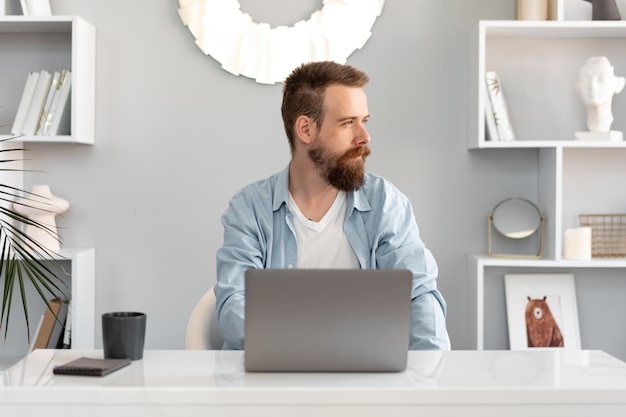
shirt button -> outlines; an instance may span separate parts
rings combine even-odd
[[[295,267],[291,264],[290,264],[286,267],[289,269],[293,269]]]

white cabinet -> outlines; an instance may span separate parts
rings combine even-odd
[[[626,259],[593,258],[589,261],[571,261],[563,259],[563,236],[565,229],[578,226],[578,215],[586,214],[626,213],[626,195],[623,191],[626,183],[626,142],[584,142],[575,140],[574,132],[586,130],[586,110],[575,89],[578,70],[588,57],[603,55],[609,58],[617,76],[626,76],[626,21],[560,21],[480,21],[471,35],[469,78],[468,148],[474,153],[489,147],[489,157],[498,158],[498,152],[507,152],[507,156],[517,148],[519,158],[526,158],[536,166],[536,174],[526,189],[536,190],[533,200],[547,218],[542,259],[532,260],[491,258],[484,255],[471,255],[468,260],[469,287],[471,291],[469,303],[470,346],[479,349],[508,348],[503,277],[504,273],[574,273],[576,280],[582,347],[596,346],[626,359],[626,339],[610,328],[623,328],[626,324],[626,303],[618,301],[626,298]],[[484,113],[486,94],[484,75],[489,69],[498,73],[517,140],[508,142],[486,140]],[[626,89],[613,99],[614,129],[626,132]],[[595,337],[597,329],[605,329],[606,336]],[[558,15],[563,16],[563,2],[558,2]],[[618,296],[616,305],[607,301]],[[511,198],[517,190],[511,189]],[[489,202],[491,208],[498,202]]]
[[[44,17],[0,16],[0,103],[0,139],[8,137],[22,94],[28,72],[41,70],[56,71],[66,68],[72,71],[70,135],[56,136],[41,136],[21,137],[19,141],[30,142],[61,142],[93,144],[95,140],[94,122],[95,118],[95,28],[85,20],[76,16],[48,16]]]

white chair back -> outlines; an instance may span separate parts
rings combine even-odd
[[[219,331],[217,321],[216,304],[216,300],[213,288],[211,288],[201,298],[193,309],[187,324],[185,348],[189,350],[221,350],[224,340]]]

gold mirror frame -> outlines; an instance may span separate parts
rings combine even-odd
[[[540,211],[536,205],[530,201],[519,197],[513,197],[504,200],[498,203],[487,217],[488,221],[488,253],[490,257],[512,258],[523,259],[537,259],[542,257],[544,231],[546,218]],[[523,204],[527,206],[533,213],[536,212],[538,221],[536,227],[519,233],[507,234],[503,233],[494,223],[494,216],[499,208],[501,208],[510,203]],[[537,253],[527,254],[497,253],[492,250],[492,228],[494,228],[503,236],[510,239],[522,239],[530,237],[539,231],[539,240]]]

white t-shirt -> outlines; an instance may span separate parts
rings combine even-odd
[[[346,191],[340,191],[329,210],[319,222],[312,221],[305,217],[290,194],[288,202],[289,207],[294,216],[294,222],[298,247],[297,268],[303,268],[351,269],[360,267],[359,261],[346,236],[343,227],[346,214]]]

